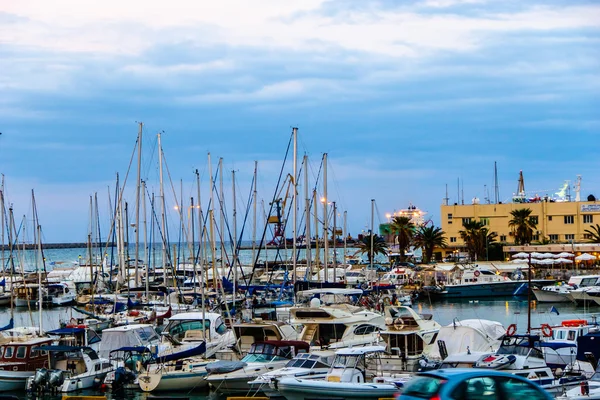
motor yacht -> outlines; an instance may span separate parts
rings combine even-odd
[[[247,355],[240,361],[221,361],[205,366],[209,374],[206,379],[213,388],[219,393],[229,394],[232,393],[247,393],[258,388],[255,386],[251,386],[248,382],[256,379],[259,375],[282,368],[288,363],[288,361],[300,353],[308,353],[309,349],[309,345],[305,342],[301,341],[272,341],[261,341],[253,344]]]
[[[384,346],[364,346],[362,347],[346,348],[337,350],[335,358],[324,380],[305,379],[294,377],[285,377],[277,380],[277,388],[280,394],[288,400],[350,399],[375,400],[382,398],[393,398],[404,382],[395,383],[381,378],[382,370],[379,356],[386,350]]]
[[[325,379],[335,355],[334,351],[328,350],[317,350],[310,353],[299,353],[282,368],[260,375],[254,380],[249,382],[253,391],[261,392],[270,398],[282,397],[278,390],[278,380],[287,377],[293,377],[305,379]]]
[[[381,314],[366,310],[362,307],[355,305],[364,292],[360,289],[314,289],[297,292],[300,304],[290,309],[290,321],[292,325],[303,325],[299,339],[311,344],[316,349],[328,348],[335,349],[353,346],[361,346],[375,344],[380,341],[379,331],[385,328],[385,318]]]

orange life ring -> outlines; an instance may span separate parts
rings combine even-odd
[[[475,277],[479,277],[480,275],[480,271],[476,270],[475,272],[474,270],[474,275]]]
[[[517,329],[517,325],[515,324],[511,324],[508,328],[506,332],[507,337],[508,336],[512,336],[516,333]]]
[[[552,328],[547,324],[542,324],[541,327],[541,331],[544,337],[551,337],[553,332]]]

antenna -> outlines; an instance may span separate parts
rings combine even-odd
[[[576,202],[580,202],[581,201],[580,194],[581,186],[581,182],[582,178],[581,175],[577,175],[577,177],[575,187],[575,200]]]
[[[457,178],[457,199],[456,204],[459,204],[460,202],[460,178]]]
[[[491,203],[490,202],[490,201],[487,189],[487,185],[485,183],[484,186],[484,202],[487,204]]]
[[[464,205],[464,182],[465,181],[461,180],[461,204]]]
[[[446,194],[444,200],[443,198],[444,202],[444,205],[448,206],[449,201],[448,192],[448,184],[446,184]]]
[[[498,183],[497,164],[495,160],[494,165],[494,179],[495,189],[494,187],[495,193],[495,204],[498,204],[499,202],[499,187]]]

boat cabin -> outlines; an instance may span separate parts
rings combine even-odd
[[[163,330],[163,334],[166,333],[174,340],[180,342],[197,342],[216,338],[225,334],[228,330],[220,314],[216,313],[189,312],[187,313],[179,313],[170,318],[168,324]]]
[[[385,308],[386,322],[386,328],[380,332],[381,336],[388,349],[389,355],[382,356],[382,362],[385,366],[387,371],[409,371],[416,372],[419,368],[419,360],[422,359],[425,349],[434,343],[437,337],[438,332],[441,327],[437,322],[432,320],[430,315],[422,316],[416,313],[412,308],[404,306],[391,306]]]
[[[255,362],[268,362],[279,361],[292,358],[301,353],[308,353],[310,349],[309,345],[305,342],[299,341],[272,341],[270,340],[257,342],[252,345],[248,353],[241,361],[248,363]]]
[[[47,366],[48,359],[47,352],[35,350],[41,345],[46,345],[51,344],[52,340],[48,338],[21,336],[2,336],[0,339],[0,370],[13,371],[34,371],[38,368]]]
[[[279,321],[264,321],[260,318],[256,318],[250,322],[246,323],[233,324],[233,328],[237,341],[237,346],[241,353],[244,354],[250,351],[252,344],[263,341],[271,341],[294,340],[297,338],[298,334],[291,326]]]
[[[382,278],[381,277],[381,282],[388,282],[392,284],[399,285],[403,285],[412,283],[414,272],[410,270],[397,268],[398,269],[393,270],[388,273],[384,274]]]
[[[112,350],[128,346],[129,347],[150,347],[157,346],[160,342],[160,336],[157,334],[152,325],[146,324],[132,324],[103,330],[98,353],[102,358],[108,358]]]
[[[331,351],[316,351],[309,353],[302,353],[298,354],[291,360],[285,365],[285,368],[303,368],[307,369],[324,368],[330,368],[331,365],[335,356],[335,354]]]
[[[325,380],[331,382],[363,383],[372,381],[373,377],[380,375],[381,371],[381,366],[379,356],[385,351],[385,347],[381,346],[363,346],[365,347],[347,348],[338,350]]]

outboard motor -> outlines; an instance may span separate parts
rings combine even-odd
[[[65,379],[63,370],[53,370],[49,371],[48,384],[49,388],[53,391],[56,392],[63,384]]]
[[[115,392],[120,391],[125,389],[126,385],[135,382],[136,375],[132,372],[123,367],[118,367],[114,373],[114,379],[112,383],[112,391]]]
[[[28,379],[27,384],[27,388],[28,392],[32,393],[41,394],[46,388],[49,376],[49,371],[45,368],[39,368],[33,376]]]

